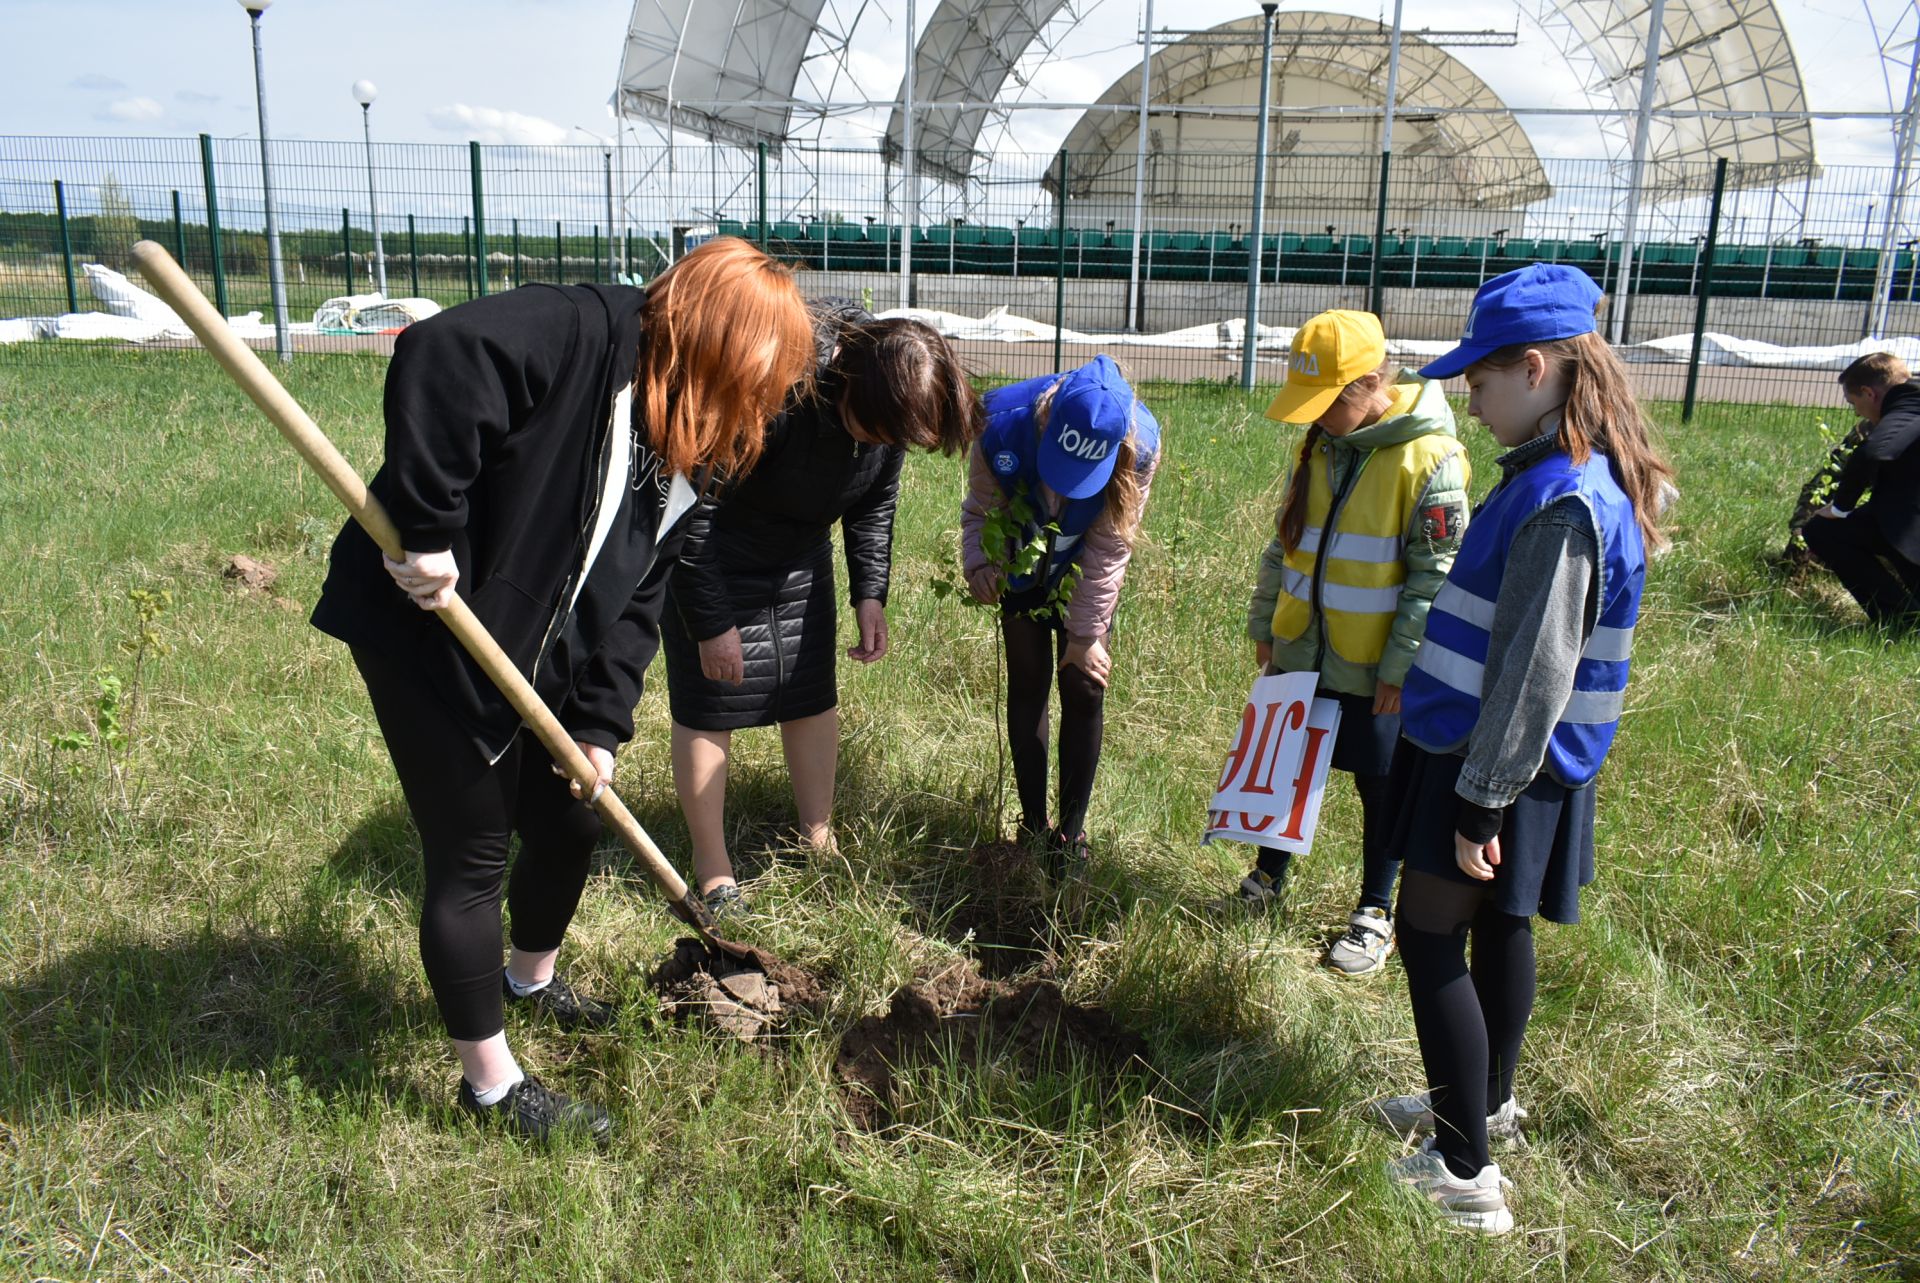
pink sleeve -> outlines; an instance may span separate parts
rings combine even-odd
[[[1066,631],[1071,641],[1084,644],[1104,638],[1109,630],[1131,555],[1131,548],[1104,521],[1096,521],[1083,538],[1080,576],[1066,611]],[[1158,462],[1157,452],[1150,460],[1142,485],[1143,512]]]
[[[969,576],[988,566],[988,558],[981,545],[985,517],[989,511],[1004,506],[1004,494],[988,463],[983,451],[977,443],[969,453],[967,494],[963,500],[960,548],[963,574]]]

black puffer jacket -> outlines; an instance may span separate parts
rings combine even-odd
[[[818,559],[836,519],[842,524],[851,601],[888,599],[893,527],[903,450],[858,444],[843,430],[833,409],[838,394],[826,365],[836,344],[839,327],[872,317],[846,300],[828,299],[810,303],[821,348],[821,374],[815,397],[783,414],[769,429],[763,456],[749,475],[703,500],[692,512],[671,590],[681,620],[694,640],[710,639],[735,626],[735,609],[727,588],[730,575],[768,576]]]

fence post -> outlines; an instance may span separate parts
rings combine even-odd
[[[470,216],[462,216],[462,265],[467,298],[471,300],[474,296],[473,287],[471,223]]]
[[[1708,225],[1703,251],[1705,260],[1702,265],[1697,295],[1693,340],[1683,403],[1683,424],[1691,422],[1695,406],[1704,334],[1713,281],[1715,252],[1728,164],[1728,160],[1722,156],[1716,163],[1714,185]]]
[[[1369,310],[1378,317],[1383,311],[1384,285],[1382,275],[1382,257],[1388,207],[1391,139],[1384,139],[1380,162],[1377,211],[1369,265]],[[1398,39],[1399,32],[1396,27],[1393,38]],[[1481,272],[1484,278],[1484,254]]]
[[[488,273],[482,176],[481,148],[477,141],[470,141],[471,183],[473,211],[475,262],[475,278],[478,296],[485,297],[488,292]]]
[[[593,264],[593,280],[599,283],[601,267],[600,238],[600,225],[595,224],[592,231],[591,250],[591,260]]]
[[[415,216],[411,212],[407,216],[411,290],[413,297],[420,297],[419,262]]]
[[[554,228],[555,283],[565,284],[563,234],[560,220],[555,219]]]
[[[767,217],[768,199],[767,176],[767,144],[762,140],[756,145],[757,155],[757,205],[759,238],[760,248],[765,252],[769,252],[770,240]]]
[[[519,287],[522,283],[521,242],[519,221],[516,216],[512,221],[512,274],[511,285],[515,288]]]
[[[187,257],[181,197],[178,190],[173,190],[171,194],[172,202],[172,210],[176,260],[181,264],[183,271],[186,267]]]
[[[229,301],[222,252],[215,171],[211,135],[203,133],[199,135],[208,225],[211,265],[215,291],[215,305],[223,318],[229,315]]]
[[[54,186],[67,298],[69,313],[79,312],[69,222],[64,194],[64,186],[62,180],[54,180]]]
[[[349,296],[354,293],[354,283],[351,256],[350,217],[348,208],[343,208],[342,216],[343,277],[345,286],[344,294]]]
[[[1056,374],[1063,370],[1064,289],[1066,275],[1066,247],[1069,200],[1068,176],[1069,170],[1068,152],[1063,147],[1059,153],[1058,197],[1056,284],[1054,360]]]

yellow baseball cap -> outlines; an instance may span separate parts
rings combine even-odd
[[[1386,339],[1379,319],[1370,312],[1335,309],[1319,314],[1297,330],[1291,345],[1285,384],[1266,410],[1267,418],[1304,425],[1316,421],[1348,384],[1380,367],[1386,359]]]

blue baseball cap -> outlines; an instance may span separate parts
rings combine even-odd
[[[1588,273],[1569,265],[1535,263],[1488,280],[1476,293],[1459,346],[1417,371],[1425,379],[1451,378],[1484,357],[1507,346],[1573,337],[1597,330],[1595,310],[1604,293]]]
[[[1135,394],[1111,358],[1102,354],[1066,375],[1056,390],[1047,426],[1036,455],[1036,467],[1042,483],[1066,499],[1083,499],[1101,492],[1112,474],[1119,446],[1132,428]]]

